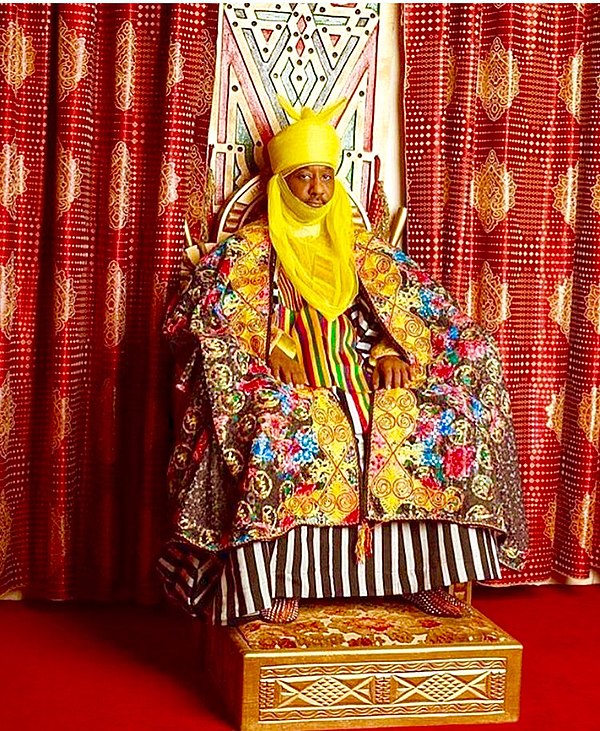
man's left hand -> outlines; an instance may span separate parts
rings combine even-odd
[[[383,388],[387,389],[400,387],[407,388],[414,375],[412,366],[405,362],[397,356],[390,355],[379,358],[376,362],[373,374],[372,381],[374,389]]]

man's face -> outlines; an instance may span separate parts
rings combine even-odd
[[[333,196],[334,192],[335,176],[334,171],[331,167],[322,165],[309,165],[297,169],[285,178],[287,184],[294,196],[304,203],[312,207],[318,208],[329,202]]]

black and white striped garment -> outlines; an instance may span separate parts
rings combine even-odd
[[[408,521],[374,525],[372,534],[373,552],[361,564],[355,560],[355,549],[358,527],[324,527],[302,526],[273,541],[251,543],[230,551],[223,557],[206,553],[187,544],[172,544],[160,561],[160,568],[169,595],[195,616],[208,615],[215,624],[229,624],[240,618],[256,615],[261,609],[268,608],[275,597],[300,598],[380,597],[406,594],[472,580],[497,579],[501,576],[494,533],[487,529],[440,522]]]

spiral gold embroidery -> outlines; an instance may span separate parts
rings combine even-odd
[[[58,333],[62,331],[68,322],[75,314],[75,305],[76,295],[73,278],[68,276],[64,270],[56,270],[55,275],[55,289],[54,314],[55,332]]]
[[[125,111],[132,107],[135,93],[136,59],[137,50],[135,29],[130,21],[124,21],[117,32],[116,43],[115,72],[115,103],[118,109]]]
[[[26,36],[17,21],[10,21],[7,27],[0,32],[0,67],[7,83],[12,89],[15,96],[27,78],[35,72],[35,52],[30,38]]]
[[[553,207],[562,213],[566,223],[574,232],[576,223],[577,213],[578,185],[579,162],[574,167],[570,166],[565,174],[559,174],[559,183],[553,188],[554,196]]]
[[[557,281],[554,292],[548,298],[550,306],[550,318],[558,324],[565,337],[569,338],[571,319],[571,307],[573,287],[573,275],[565,277],[561,280]]]
[[[9,452],[10,436],[15,424],[15,415],[16,407],[11,387],[10,376],[8,373],[4,382],[0,388],[0,457],[6,459]]]
[[[130,187],[131,171],[130,154],[127,145],[122,141],[118,141],[113,149],[111,160],[111,175],[109,189],[109,226],[117,231],[124,228],[128,221],[130,202]]]
[[[487,58],[479,62],[477,84],[477,94],[488,117],[493,121],[497,120],[509,109],[519,92],[519,81],[521,76],[517,62],[511,50],[505,49],[500,38],[496,37],[493,42]]]
[[[590,286],[590,290],[586,299],[586,305],[585,316],[592,324],[597,335],[600,335],[600,285],[594,284]]]
[[[73,203],[81,194],[81,184],[83,176],[80,168],[80,164],[71,151],[64,149],[60,143],[58,148],[57,169],[57,187],[56,191],[57,211],[57,218],[59,218],[70,209]]]
[[[86,48],[86,38],[78,37],[75,30],[70,30],[63,18],[59,16],[58,72],[58,81],[59,101],[64,100],[77,86],[81,80],[87,76],[88,72],[89,53]]]
[[[17,307],[17,297],[20,290],[16,282],[15,261],[15,254],[13,251],[5,264],[0,264],[0,329],[6,338],[10,340],[12,333],[12,326],[14,317]]]
[[[168,70],[167,74],[166,91],[168,97],[176,84],[182,81],[184,77],[183,69],[185,64],[185,59],[182,53],[181,44],[178,40],[177,42],[172,42],[169,47]]]
[[[53,438],[52,449],[55,450],[59,447],[66,437],[70,435],[72,431],[72,419],[69,398],[61,395],[58,389],[54,391],[53,430]]]
[[[568,111],[580,122],[581,101],[583,69],[583,46],[578,49],[577,54],[570,58],[566,65],[562,75],[558,79],[560,91],[559,96],[565,103]]]
[[[178,194],[177,190],[181,179],[177,174],[175,170],[175,163],[170,161],[163,155],[160,180],[159,195],[159,200],[158,215],[160,216],[164,214],[168,206],[178,199]]]
[[[118,262],[114,260],[111,261],[108,269],[106,298],[105,303],[105,317],[104,342],[107,347],[116,347],[121,341],[125,332],[126,304],[126,277]]]
[[[4,143],[0,157],[0,169],[2,173],[0,196],[0,201],[10,214],[11,218],[16,219],[17,214],[16,209],[16,204],[17,198],[23,194],[27,189],[25,182],[30,171],[25,167],[23,154],[19,153],[16,142]]]
[[[481,222],[486,232],[491,232],[507,215],[509,210],[513,208],[515,204],[516,185],[513,178],[513,174],[508,170],[505,164],[500,163],[494,150],[490,150],[487,159],[479,171],[475,173],[471,188],[471,203],[476,209]]]

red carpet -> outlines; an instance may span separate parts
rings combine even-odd
[[[212,711],[203,696],[194,638],[194,623],[182,615],[155,608],[89,605],[0,602],[0,729],[58,731],[226,731],[231,728]],[[597,699],[600,676],[600,587],[551,587],[477,590],[475,605],[524,644],[524,653],[521,719],[517,724],[499,724],[491,728],[523,731],[600,731],[600,712]],[[463,725],[443,728],[472,730],[477,726]]]

